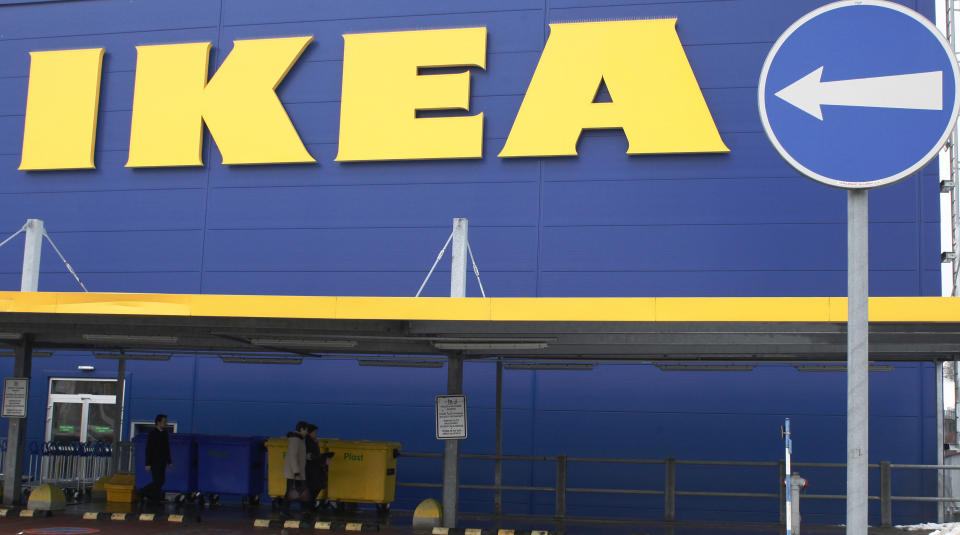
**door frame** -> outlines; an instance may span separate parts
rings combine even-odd
[[[123,402],[125,391],[125,380],[119,386],[119,392],[115,395],[71,394],[50,394],[53,380],[84,382],[118,382],[117,378],[102,378],[51,376],[48,380],[45,429],[44,440],[50,441],[52,434],[53,408],[55,403],[76,403],[82,405],[81,412],[80,432],[79,441],[86,442],[90,404],[115,405],[119,402],[121,410],[120,422],[115,423],[122,429],[123,421]]]

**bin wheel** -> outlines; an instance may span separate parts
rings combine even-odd
[[[274,512],[280,508],[280,499],[278,498],[273,498],[271,504],[271,508]]]
[[[378,514],[384,515],[389,513],[390,509],[390,504],[386,503],[384,504],[376,504],[376,509]]]

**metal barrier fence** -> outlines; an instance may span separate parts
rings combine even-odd
[[[704,461],[668,459],[631,459],[579,458],[562,455],[554,457],[477,455],[463,454],[460,458],[495,461],[498,465],[503,461],[527,461],[556,463],[555,486],[516,486],[460,484],[457,489],[494,490],[495,512],[500,513],[501,495],[502,491],[550,492],[555,494],[555,519],[567,519],[567,497],[569,493],[619,495],[664,495],[664,521],[676,521],[676,497],[681,496],[777,499],[780,505],[780,521],[785,522],[785,487],[776,483],[785,481],[785,462]],[[677,465],[733,467],[766,467],[778,469],[778,479],[771,473],[771,486],[776,485],[779,492],[735,492],[678,490]],[[664,489],[618,489],[569,487],[566,483],[569,463],[590,463],[648,465],[664,465]],[[960,466],[942,465],[894,464],[885,461],[878,464],[870,464],[869,469],[879,469],[881,496],[869,496],[869,500],[880,502],[882,526],[887,527],[892,525],[893,502],[912,502],[951,503],[960,504],[960,497],[894,496],[892,486],[892,470],[938,470],[960,470]],[[792,463],[792,467],[805,468],[833,468],[846,470],[846,463]],[[846,496],[842,494],[833,495],[805,493],[801,499],[845,500]],[[397,487],[443,488],[441,483],[398,482]],[[401,457],[442,459],[442,454],[400,452]]]
[[[112,444],[101,442],[90,443],[72,442],[48,442],[30,441],[26,448],[23,488],[30,492],[43,483],[51,483],[63,489],[70,499],[80,499],[88,494],[90,487],[99,479],[114,473],[114,449]],[[129,473],[133,471],[133,444],[129,442],[119,443],[116,473]],[[7,440],[0,440],[0,478],[4,472],[7,446]]]

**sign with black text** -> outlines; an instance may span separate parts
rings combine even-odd
[[[25,418],[28,393],[29,378],[23,378],[9,377],[5,379],[5,386],[3,395],[2,414],[2,418]]]
[[[465,395],[442,395],[436,397],[436,438],[439,440],[458,440],[467,438],[466,399]]]

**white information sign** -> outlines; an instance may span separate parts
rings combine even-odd
[[[436,397],[436,438],[440,440],[458,440],[467,438],[466,396],[462,395],[442,395]]]
[[[9,377],[5,379],[5,384],[3,396],[2,413],[2,418],[25,418],[28,393],[29,378],[21,378]]]

